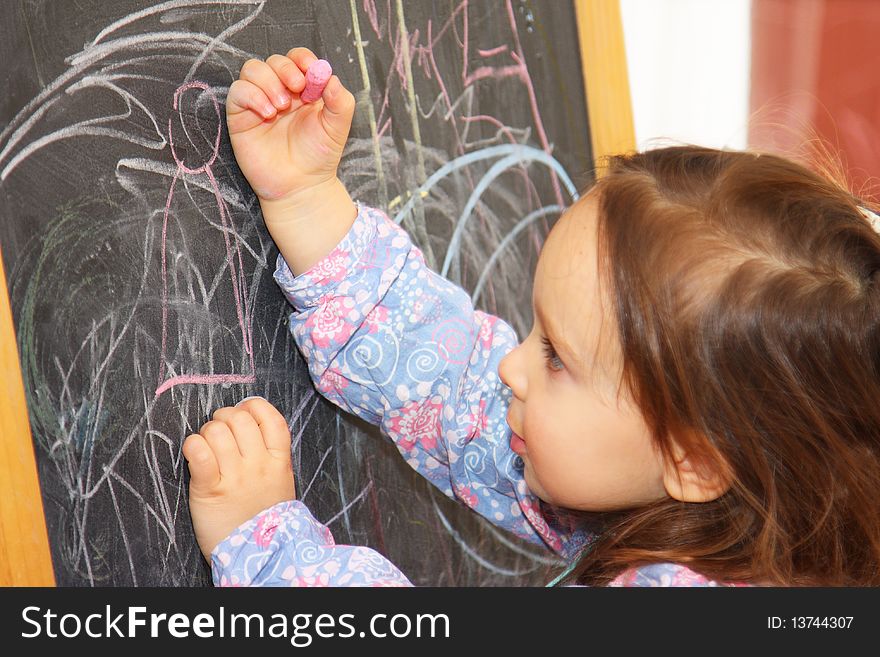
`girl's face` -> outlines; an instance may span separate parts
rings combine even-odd
[[[524,479],[533,493],[546,502],[571,509],[605,511],[625,508],[665,498],[663,458],[651,439],[647,425],[634,403],[620,387],[621,357],[613,309],[601,298],[597,262],[597,199],[589,195],[562,216],[549,235],[538,262],[533,291],[534,325],[528,337],[500,362],[499,375],[514,394],[506,419],[514,435],[510,445],[524,459]]]

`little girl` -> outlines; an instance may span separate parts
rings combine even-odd
[[[880,574],[880,241],[860,200],[800,166],[775,156],[680,147],[612,158],[606,175],[558,220],[542,249],[535,276],[533,330],[520,345],[509,324],[473,308],[466,292],[429,270],[405,232],[380,211],[354,204],[336,175],[354,111],[354,98],[334,76],[316,104],[302,104],[303,74],[316,56],[302,48],[245,64],[228,94],[227,121],[237,161],[259,198],[267,226],[281,251],[275,278],[294,307],[290,327],[318,389],[340,407],[383,428],[409,464],[443,491],[509,531],[554,550],[571,564],[563,580],[589,585],[879,585]],[[218,585],[409,585],[407,579],[385,558],[365,547],[341,546],[294,496],[288,425],[267,401],[256,398],[219,411],[182,446],[191,471],[190,504],[197,538]]]

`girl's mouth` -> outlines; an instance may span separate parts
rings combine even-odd
[[[519,455],[523,455],[526,451],[526,443],[521,437],[514,433],[511,433],[510,442],[510,446],[513,452]]]

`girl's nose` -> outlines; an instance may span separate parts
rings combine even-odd
[[[522,345],[518,346],[504,357],[499,364],[499,376],[504,384],[511,388],[515,397],[524,402],[526,390],[526,378],[520,360],[520,353],[522,349]]]

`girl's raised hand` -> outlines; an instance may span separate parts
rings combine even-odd
[[[318,58],[307,48],[294,48],[285,55],[272,55],[266,61],[251,59],[243,65],[239,78],[231,86],[227,97],[226,112],[228,130],[236,159],[243,173],[261,201],[275,201],[293,197],[302,192],[334,180],[351,125],[356,100],[335,75],[331,77],[320,100],[306,104],[299,97],[305,86],[305,71]]]

